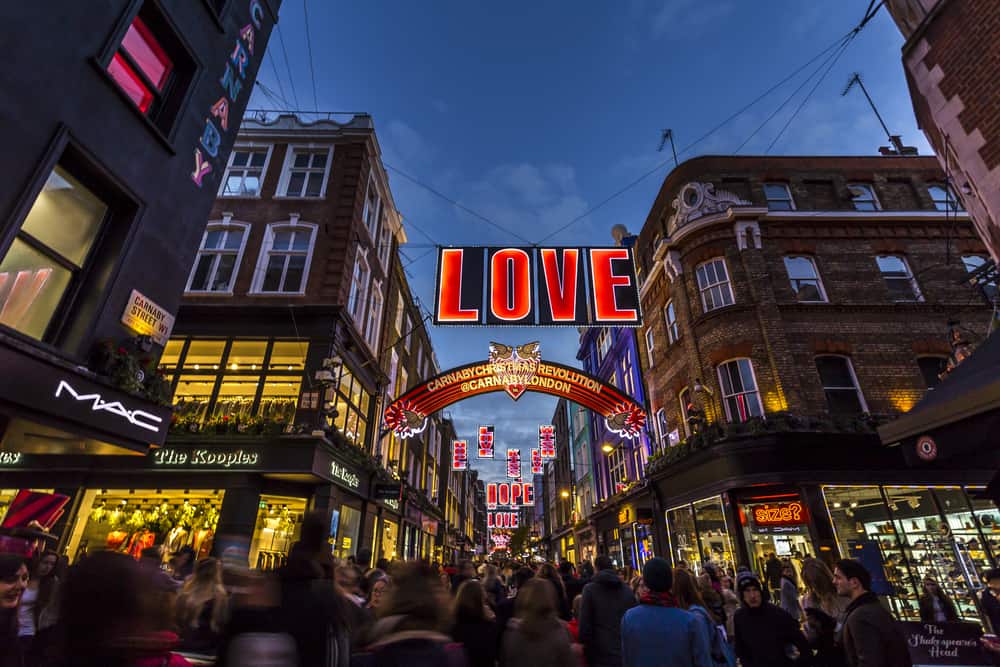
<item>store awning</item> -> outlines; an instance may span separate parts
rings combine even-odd
[[[908,412],[897,419],[879,428],[879,434],[883,443],[889,445],[902,444],[907,462],[914,463],[923,460],[937,460],[975,451],[982,453],[982,447],[1000,442],[993,427],[1000,426],[1000,335],[992,335],[967,359],[956,368]],[[916,450],[918,440],[922,440],[923,455],[918,457]]]

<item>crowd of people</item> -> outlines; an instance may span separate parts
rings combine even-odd
[[[307,515],[286,566],[273,575],[251,571],[236,553],[196,561],[194,552],[175,553],[167,570],[156,546],[143,552],[139,560],[110,550],[91,553],[68,569],[56,553],[44,552],[30,562],[17,555],[0,554],[0,667],[183,667],[193,664],[252,667],[526,667],[533,664],[566,667],[904,667],[911,665],[905,638],[872,589],[870,573],[856,560],[840,560],[832,571],[820,560],[808,559],[801,565],[802,590],[791,567],[782,573],[793,585],[777,587],[745,568],[733,573],[707,562],[699,574],[652,557],[635,576],[618,570],[608,556],[598,556],[593,564],[497,562],[441,566],[425,562],[380,562],[366,572],[352,561],[336,562],[331,556],[322,516]],[[954,618],[954,608],[938,589],[929,585],[922,606],[933,620]]]

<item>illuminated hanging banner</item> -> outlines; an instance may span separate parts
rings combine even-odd
[[[478,433],[478,457],[494,459],[494,425],[488,426],[480,426]]]
[[[531,460],[530,464],[531,468],[531,473],[534,475],[539,474],[543,474],[543,462],[540,451],[540,450],[536,448],[531,450]]]
[[[499,507],[507,507],[534,506],[534,483],[512,482],[489,482],[487,486],[487,509],[493,510]]]
[[[511,479],[521,479],[521,470],[520,451],[517,449],[507,449],[507,477]]]
[[[463,471],[467,469],[467,441],[463,440],[453,440],[452,465],[452,470],[457,471]]]
[[[556,459],[556,444],[555,439],[554,426],[550,425],[539,425],[539,448],[541,459]]]
[[[412,437],[426,428],[428,416],[463,399],[491,392],[504,391],[515,400],[528,391],[544,393],[568,400],[604,416],[607,429],[627,439],[637,438],[645,426],[646,414],[641,405],[615,387],[574,368],[541,360],[538,343],[511,346],[491,342],[489,361],[474,363],[448,370],[412,388],[386,407],[384,417],[386,426],[402,438]]]
[[[641,326],[641,313],[634,259],[630,248],[455,247],[439,249],[436,281],[434,325],[496,326],[501,325],[519,326],[534,325],[563,326]]]
[[[488,521],[487,525],[488,529],[515,529],[519,527],[519,513],[510,511],[487,511],[487,517]]]

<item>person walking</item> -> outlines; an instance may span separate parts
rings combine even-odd
[[[782,567],[781,561],[777,558],[774,552],[769,553],[764,565],[764,576],[770,593],[772,598],[776,598],[780,592]]]
[[[509,623],[503,639],[499,667],[525,667],[529,665],[544,665],[554,667],[578,667],[573,653],[570,634],[558,617],[556,592],[551,583],[539,578],[534,578],[525,584],[518,594],[515,616]]]
[[[462,644],[469,667],[494,667],[498,653],[497,638],[498,634],[495,617],[487,602],[483,587],[478,581],[471,580],[463,583],[459,588],[452,606],[452,616],[451,635],[454,641]]]
[[[216,655],[222,630],[228,618],[228,594],[223,586],[221,562],[214,558],[206,558],[196,564],[192,575],[185,583],[176,601],[176,622],[180,632],[181,641],[180,648],[189,652],[210,655]]]
[[[556,597],[559,616],[563,621],[569,621],[572,617],[570,605],[563,579],[556,567],[550,563],[545,563],[540,567],[536,576],[541,579],[549,581],[553,587]]]
[[[484,576],[482,580],[482,584],[487,602],[495,612],[498,605],[506,599],[506,594],[505,587],[499,576],[498,568],[492,564],[486,564],[484,567]]]
[[[385,572],[375,568],[364,575],[362,588],[366,601],[365,608],[375,615],[384,597],[389,585],[389,579]]]
[[[1000,633],[1000,568],[996,568],[985,571],[984,578],[986,585],[981,595],[981,607],[990,629],[995,634]]]
[[[952,600],[941,588],[937,581],[933,577],[927,576],[923,582],[923,593],[919,599],[920,618],[922,622],[937,623],[955,622],[959,621],[957,610]]]
[[[713,667],[709,637],[700,620],[693,614],[683,610],[672,593],[673,575],[669,564],[664,558],[654,557],[646,561],[643,570],[643,581],[649,592],[641,598],[639,605],[626,611],[621,624],[621,651],[623,667]]]
[[[845,614],[842,640],[848,665],[852,667],[913,667],[905,638],[890,614],[882,605],[875,594],[871,592],[871,575],[858,560],[844,559],[837,562],[834,572],[834,584],[839,595],[851,599]]]
[[[807,640],[815,655],[815,663],[817,667],[844,667],[845,659],[839,639],[848,600],[838,595],[833,583],[833,575],[825,563],[818,559],[813,558],[805,561],[802,566],[802,580],[806,591],[803,595],[800,602],[804,614],[803,629]]]
[[[723,602],[723,608],[725,616],[725,625],[727,636],[731,642],[734,635],[733,620],[736,611],[740,606],[739,598],[735,592],[733,579],[728,575],[721,577],[721,595]]]
[[[18,612],[24,592],[29,582],[29,569],[26,560],[18,554],[0,553],[0,648],[0,667],[24,667],[22,645],[19,640],[18,631]]]
[[[720,619],[709,610],[704,599],[706,589],[701,576],[696,580],[688,570],[675,570],[673,574],[674,580],[671,590],[680,608],[693,614],[698,620],[704,635],[710,647],[710,655],[712,667],[735,667],[735,658],[719,627]],[[707,591],[715,593],[709,582]]]
[[[738,591],[742,606],[734,615],[735,652],[743,667],[804,667],[812,664],[812,653],[796,619],[780,608],[765,600],[761,582],[752,574],[743,574],[738,581]]]
[[[18,611],[18,634],[27,667],[34,667],[42,663],[51,643],[52,628],[56,624],[58,609],[57,600],[59,580],[55,571],[59,555],[53,551],[44,551],[38,557],[34,565],[32,575],[21,597],[21,601]]]
[[[567,599],[571,605],[573,600],[582,593],[584,584],[575,574],[573,564],[567,560],[563,560],[559,565],[559,571],[563,584]]]
[[[780,584],[780,607],[797,621],[801,622],[802,618],[802,610],[799,600],[799,590],[794,569],[791,563],[786,561],[782,564]]]
[[[596,573],[591,582],[584,587],[582,594],[579,634],[580,641],[583,645],[587,662],[590,667],[619,667],[622,663],[621,649],[622,643],[621,627],[623,615],[637,603],[632,590],[616,573],[611,558],[606,555],[599,555],[595,560]]]
[[[504,600],[497,606],[496,613],[497,628],[500,635],[499,641],[501,640],[506,631],[509,620],[514,617],[516,605],[516,601],[521,589],[530,581],[534,578],[534,574],[530,568],[525,567],[521,567],[512,574],[510,579],[514,591],[513,595]]]

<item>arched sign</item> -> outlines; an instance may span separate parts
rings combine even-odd
[[[489,360],[450,369],[411,389],[387,406],[383,416],[387,426],[398,435],[405,438],[424,431],[428,416],[461,400],[490,392],[505,391],[515,401],[526,391],[545,393],[572,401],[604,416],[609,430],[629,439],[638,437],[646,422],[646,413],[642,406],[616,388],[577,369],[552,362],[542,362],[538,343],[534,342],[515,347],[491,342]]]

